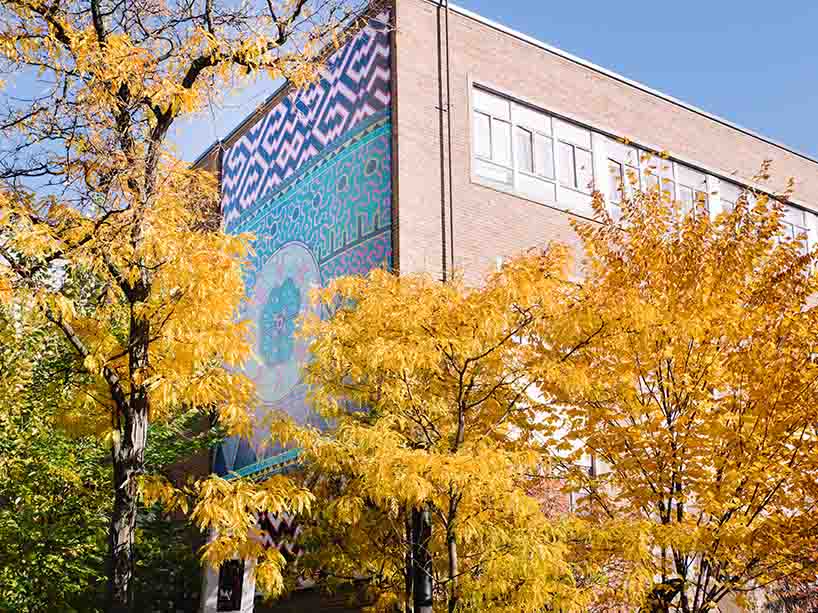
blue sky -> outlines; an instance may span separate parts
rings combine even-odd
[[[503,24],[781,142],[814,157],[818,157],[818,2],[814,0],[780,0],[776,2],[753,0],[604,0],[502,0],[457,0],[457,4]],[[177,126],[176,139],[183,157],[193,159],[218,136],[223,136],[271,92],[275,85],[263,81],[225,100],[223,108]]]

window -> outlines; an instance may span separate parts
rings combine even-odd
[[[532,174],[544,178],[554,180],[554,166],[553,141],[550,137],[523,127],[517,127],[517,167],[520,172]]]
[[[563,186],[579,190],[585,193],[590,193],[593,188],[593,168],[591,152],[569,143],[558,141],[558,161],[560,182]]]
[[[219,566],[218,583],[217,606],[217,611],[221,612],[236,611],[241,609],[244,574],[244,560],[227,560]]]
[[[640,155],[646,189],[651,190],[659,190],[662,196],[666,199],[672,201],[676,200],[676,184],[673,166],[673,162],[662,157],[648,152],[642,152]]]
[[[784,237],[796,241],[800,241],[799,249],[802,253],[806,253],[810,250],[809,239],[809,233],[807,212],[803,210],[790,205],[784,205],[784,214],[782,218],[782,224],[784,232]]]
[[[517,128],[517,157],[519,169],[524,172],[533,173],[534,168],[533,151],[533,133],[523,128]]]
[[[554,164],[553,141],[551,138],[535,132],[534,137],[534,171],[536,175],[551,179],[554,179]]]
[[[609,180],[609,192],[611,201],[615,203],[619,203],[624,199],[625,193],[625,177],[623,165],[616,161],[609,158],[608,160]]]
[[[638,154],[635,148],[611,139],[607,139],[606,146],[608,157],[608,198],[611,203],[618,204],[626,197],[632,195],[634,191],[640,187],[640,179],[638,167]]]
[[[499,120],[492,119],[491,132],[491,156],[494,161],[500,164],[507,166],[511,166],[511,132],[510,123]]]
[[[594,187],[593,164],[591,150],[591,136],[590,131],[570,123],[560,120],[554,120],[554,127],[557,138],[557,164],[559,181],[562,186],[590,194]]]
[[[549,115],[475,87],[473,91],[473,173],[488,184],[503,189],[510,189],[521,196],[542,202],[556,202],[554,139],[552,133],[552,119]]]
[[[475,111],[474,115],[475,153],[478,157],[491,158],[491,119],[488,115]]]
[[[734,210],[742,194],[742,188],[735,184],[722,180],[719,183],[719,187],[721,206],[722,210],[728,213]]]
[[[676,163],[676,175],[678,182],[678,197],[685,213],[691,212],[709,214],[709,204],[707,190],[707,179],[705,174],[684,165]]]
[[[474,138],[474,154],[477,159],[475,166],[477,174],[493,182],[510,186],[512,180],[511,169],[512,164],[510,103],[506,100],[475,88],[474,93],[473,126]]]
[[[620,205],[637,190],[658,190],[665,201],[678,207],[683,213],[710,214],[711,204],[720,202],[722,211],[731,212],[742,197],[751,205],[756,201],[751,190],[731,181],[723,180],[659,154],[632,145],[629,141],[604,134],[549,114],[524,103],[496,94],[475,85],[472,89],[472,157],[471,172],[475,181],[541,203],[554,204],[582,215],[593,215],[591,193],[597,186],[606,194],[610,213],[615,220],[621,214]],[[790,207],[783,221],[784,234],[792,239],[806,232],[818,232],[818,214]]]

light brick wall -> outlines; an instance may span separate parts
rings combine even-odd
[[[465,268],[470,279],[495,266],[497,255],[509,255],[553,239],[573,244],[577,241],[568,223],[573,215],[470,182],[470,114],[468,92],[469,79],[496,87],[552,112],[596,128],[627,137],[637,143],[669,151],[675,158],[748,182],[767,158],[774,160],[775,189],[779,189],[789,175],[797,178],[797,201],[818,204],[818,164],[762,140],[519,39],[452,10],[450,14],[451,104],[453,183],[453,236],[449,236],[448,203],[445,220],[447,251],[453,242],[456,268]],[[397,158],[400,261],[401,272],[424,270],[439,275],[442,268],[441,184],[441,141],[438,48],[442,48],[444,10],[425,0],[396,0]],[[445,99],[445,70],[442,75]]]

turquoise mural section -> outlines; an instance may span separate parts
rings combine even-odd
[[[247,373],[256,383],[259,400],[254,412],[259,425],[251,440],[229,439],[217,451],[215,471],[220,474],[268,472],[293,461],[293,453],[270,444],[265,418],[273,411],[283,410],[300,423],[321,423],[306,405],[306,387],[301,379],[301,367],[308,358],[307,343],[296,335],[297,319],[314,308],[309,302],[309,291],[341,275],[364,274],[376,267],[391,267],[392,131],[389,100],[388,37],[383,18],[373,21],[329,64],[326,78],[314,86],[320,91],[293,92],[259,123],[267,129],[254,128],[226,153],[223,181],[231,187],[222,193],[226,229],[233,233],[253,233],[256,237],[251,265],[245,272],[247,296],[243,315],[255,323],[256,334],[254,357],[247,366]],[[337,106],[340,91],[346,100],[343,129],[326,118],[331,98]],[[281,151],[300,151],[295,165],[291,156],[282,164]],[[303,133],[313,131],[313,147],[305,149]],[[320,115],[323,119],[311,125],[303,113]],[[289,126],[293,137],[281,139],[282,126]],[[332,139],[323,138],[329,125],[334,130]],[[305,110],[299,100],[318,105]]]

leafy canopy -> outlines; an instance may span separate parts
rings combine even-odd
[[[636,517],[651,522],[651,545],[656,553],[655,572],[662,582],[679,579],[683,588],[672,606],[685,613],[709,611],[727,594],[742,600],[741,594],[785,577],[815,576],[816,486],[816,409],[818,315],[813,303],[818,285],[812,258],[799,240],[786,239],[781,231],[782,207],[766,195],[745,194],[734,210],[711,219],[708,215],[685,215],[654,191],[624,202],[622,221],[600,225],[576,224],[587,258],[583,293],[588,316],[602,332],[582,351],[575,354],[549,389],[554,414],[563,418],[562,430],[577,448],[563,463],[565,477],[586,494],[587,512],[613,518]],[[581,454],[591,452],[599,461],[599,474],[589,476],[571,465]]]

